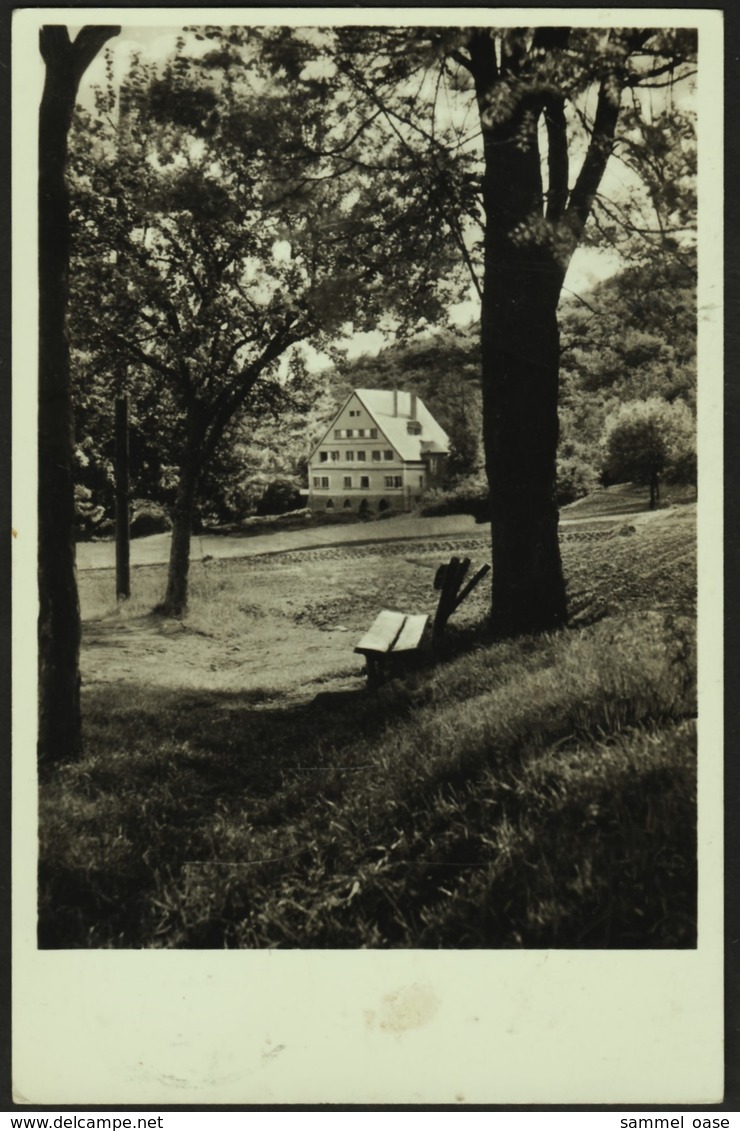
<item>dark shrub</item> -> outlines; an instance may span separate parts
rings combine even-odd
[[[106,514],[103,506],[95,504],[90,489],[77,483],[74,488],[75,522],[77,537],[82,540],[105,536],[113,531],[114,525]]]
[[[460,481],[451,488],[430,490],[424,496],[420,512],[423,516],[442,516],[456,514],[472,514],[478,522],[485,522],[490,520],[488,490],[485,480],[482,476],[475,476]]]
[[[172,523],[166,510],[159,504],[146,500],[137,499],[132,502],[132,516],[130,530],[132,537],[142,537],[154,534],[167,532],[171,529]]]
[[[556,499],[558,507],[564,506],[591,493],[599,487],[599,479],[596,469],[588,461],[578,454],[558,458],[557,465],[557,476]]]
[[[300,508],[302,504],[302,498],[295,481],[285,477],[280,477],[272,480],[266,487],[256,506],[256,512],[258,516],[283,514]]]

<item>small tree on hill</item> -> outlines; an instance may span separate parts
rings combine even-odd
[[[650,487],[650,506],[653,510],[659,502],[661,477],[690,483],[695,477],[695,423],[691,411],[683,401],[677,401],[671,404],[655,397],[645,401],[635,401],[626,403],[607,419],[603,436],[604,458],[604,472],[614,481],[627,480]]]

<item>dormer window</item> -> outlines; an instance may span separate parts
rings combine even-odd
[[[420,435],[422,432],[422,425],[417,421],[411,420],[407,422],[407,433],[411,435]]]

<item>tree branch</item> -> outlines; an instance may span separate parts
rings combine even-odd
[[[630,87],[636,87],[642,85],[643,80],[648,81],[667,73],[672,73],[678,66],[687,61],[682,58],[673,58],[661,66],[655,68],[646,74],[642,75],[637,72],[630,76],[627,82]]]
[[[613,72],[602,81],[599,91],[597,106],[592,135],[581,169],[570,197],[566,215],[575,238],[580,238],[605,170],[608,159],[611,153],[619,114],[619,103],[609,85],[609,79],[613,79]]]
[[[42,58],[47,67],[52,67],[58,62],[68,57],[71,47],[67,26],[57,25],[43,25],[39,33],[39,45]]]
[[[77,83],[100,50],[108,40],[120,34],[121,26],[113,26],[89,25],[82,28],[72,44],[72,51]]]
[[[167,377],[170,381],[177,382],[178,375],[177,371],[159,359],[152,356],[138,346],[136,342],[121,334],[113,332],[110,337],[127,352],[147,366]]]
[[[436,151],[442,149],[441,144],[430,134],[397,112],[389,109],[376,91],[353,73],[353,79],[375,104],[386,119],[391,129],[403,147],[409,152],[422,180],[425,179],[424,169],[415,151],[401,132],[393,120],[395,118],[417,129],[419,133],[432,143]],[[448,226],[453,237],[459,248],[479,298],[482,297],[482,290],[471,258],[467,250],[457,219],[450,216],[440,201],[435,199],[434,204],[442,219]]]
[[[624,36],[624,61],[612,65],[605,74],[600,84],[591,140],[567,208],[566,217],[574,237],[579,239],[589,215],[612,149],[620,110],[621,91],[627,83],[626,60],[630,54],[640,49],[654,33],[652,29],[637,29]]]
[[[70,41],[68,29],[65,25],[43,25],[40,30],[39,37],[40,54],[48,68],[66,67],[75,94],[83,74],[107,40],[119,34],[121,30],[120,26],[107,26],[89,25],[82,28],[74,41]]]
[[[538,27],[534,33],[532,45],[532,50],[544,50],[548,52],[556,50],[563,50],[567,48],[569,43],[571,28],[567,26],[559,27],[554,26],[552,27]]]
[[[686,72],[677,78],[674,78],[666,82],[657,83],[641,82],[638,85],[641,90],[663,89],[675,86],[677,82],[682,81],[688,78],[693,77],[699,72],[692,71]]]
[[[238,375],[219,397],[206,430],[201,450],[203,464],[212,456],[227,426],[239,408],[243,405],[260,376],[269,365],[284,353],[288,346],[299,340],[301,336],[292,332],[293,323],[289,323],[276,333],[263,351],[260,357]]]
[[[568,199],[569,158],[564,102],[564,96],[552,94],[546,98],[544,114],[548,137],[548,183],[546,220],[557,221],[562,218]]]
[[[474,67],[470,60],[464,56],[464,54],[457,49],[452,49],[448,51],[448,56],[456,62],[470,73],[474,75]]]
[[[483,109],[486,94],[490,91],[498,79],[499,75],[495,52],[494,42],[489,32],[485,30],[477,30],[472,34],[468,44],[468,48],[470,56],[470,69],[475,81],[475,85],[479,106]]]
[[[586,301],[582,296],[568,288],[564,286],[561,289],[571,295],[575,299],[589,310],[593,315],[602,316],[603,312],[598,310]]]
[[[526,55],[526,51],[523,40],[526,29],[514,27],[504,32],[501,37],[501,57],[500,72],[501,76],[511,75],[516,77],[520,74]]]

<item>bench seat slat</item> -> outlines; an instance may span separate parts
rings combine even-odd
[[[365,653],[363,652],[389,653],[402,630],[406,616],[402,613],[384,609],[376,618],[371,626],[355,647],[355,652]]]
[[[428,620],[428,615],[407,615],[400,633],[392,649],[393,653],[414,650],[418,648]]]

